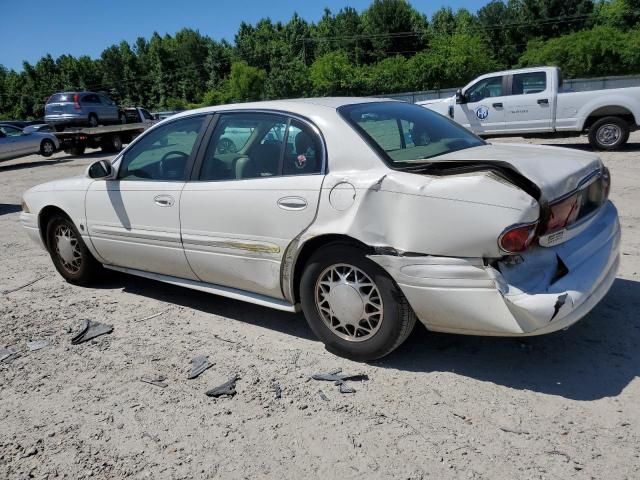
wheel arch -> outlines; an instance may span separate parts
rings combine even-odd
[[[331,244],[344,244],[356,247],[368,254],[374,252],[373,247],[369,246],[362,242],[348,235],[342,234],[325,234],[310,238],[300,244],[294,240],[288,250],[294,250],[286,252],[284,260],[281,278],[284,292],[286,298],[296,305],[300,300],[300,282],[304,267],[313,254],[319,249]],[[292,261],[287,262],[287,258],[292,259]]]
[[[584,122],[583,129],[588,130],[595,122],[601,118],[609,116],[618,117],[626,121],[630,128],[636,125],[636,120],[632,111],[627,107],[620,105],[608,105],[604,106],[601,106],[593,110],[587,117]]]
[[[46,230],[49,223],[51,219],[56,215],[61,215],[71,220],[71,218],[64,210],[57,206],[53,205],[47,205],[40,210],[38,217],[38,227],[43,244],[49,249],[47,234]]]

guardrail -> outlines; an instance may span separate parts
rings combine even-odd
[[[628,76],[613,76],[586,78],[564,79],[563,90],[586,91],[640,86],[640,75],[630,75]],[[458,88],[448,88],[444,89],[410,92],[381,95],[377,95],[377,97],[391,98],[406,101],[412,103],[420,101],[442,98],[446,98],[454,95]]]

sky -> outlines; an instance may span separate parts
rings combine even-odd
[[[226,39],[232,42],[241,22],[256,23],[260,18],[269,17],[275,21],[287,21],[295,12],[308,21],[316,21],[321,18],[325,6],[335,12],[348,5],[360,11],[365,10],[372,0],[306,0],[298,1],[272,0],[97,0],[30,0],[26,1],[7,1],[2,7],[0,22],[0,64],[10,69],[21,70],[23,60],[34,63],[41,57],[49,53],[55,58],[63,54],[86,55],[96,58],[107,47],[125,40],[131,43],[139,36],[149,38],[154,31],[172,34],[185,27],[194,29],[217,40]],[[462,7],[474,12],[489,0],[449,0],[439,1],[413,0],[411,4],[419,11],[429,16],[442,6],[449,6],[455,10]]]

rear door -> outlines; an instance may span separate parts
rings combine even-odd
[[[546,71],[539,71],[535,72],[517,73],[510,76],[510,95],[504,98],[504,106],[506,126],[505,131],[509,133],[547,132],[552,130],[553,103],[555,97],[552,92],[551,81]]]
[[[125,151],[116,166],[118,172],[116,180],[96,180],[90,185],[86,197],[86,213],[88,230],[93,244],[99,254],[108,264],[189,279],[195,278],[185,256],[180,239],[180,196],[193,163],[208,118],[205,114],[177,119],[155,129],[150,130]]]
[[[507,93],[507,75],[484,78],[478,81],[465,90],[466,103],[454,105],[454,119],[477,134],[503,133],[505,126],[505,114],[504,103]]]
[[[276,298],[283,298],[280,280],[281,265],[285,251],[292,240],[312,223],[316,213],[323,177],[325,158],[324,146],[316,128],[303,120],[276,113],[243,112],[239,113],[226,113],[219,116],[192,179],[184,188],[181,201],[182,240],[187,258],[197,277],[205,282],[244,290]]]

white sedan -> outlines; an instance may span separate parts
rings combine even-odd
[[[371,360],[388,354],[408,338],[417,317],[431,331],[500,336],[539,335],[568,327],[586,315],[607,293],[616,275],[619,259],[620,228],[616,209],[608,199],[610,173],[594,154],[549,147],[489,144],[439,114],[415,105],[377,99],[321,98],[220,106],[183,112],[149,129],[113,160],[93,163],[84,176],[38,185],[25,193],[21,221],[31,237],[50,252],[55,267],[68,282],[84,285],[99,279],[103,267],[291,312],[302,309],[313,331],[332,352],[357,360]],[[227,139],[233,138],[234,149],[226,148]]]

